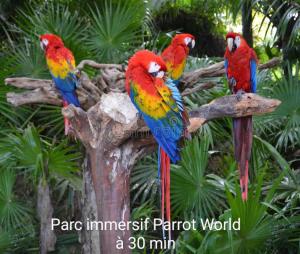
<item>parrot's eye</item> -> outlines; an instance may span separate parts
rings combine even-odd
[[[43,51],[44,49],[45,51],[45,49],[47,46],[49,42],[47,39],[43,39],[40,41],[40,45]]]
[[[241,42],[240,38],[238,35],[237,38],[236,36],[234,41],[237,48],[240,46]]]

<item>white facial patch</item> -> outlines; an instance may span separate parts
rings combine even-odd
[[[148,70],[149,73],[154,73],[159,71],[161,67],[160,65],[159,65],[155,62],[150,62]]]
[[[163,71],[159,71],[156,77],[159,78],[163,78],[165,74],[165,72]]]
[[[237,48],[240,46],[241,42],[240,36],[236,36],[235,39],[235,43]]]
[[[229,51],[232,51],[233,45],[233,38],[228,38],[227,40],[227,44]]]
[[[185,37],[187,38],[184,38],[184,41],[187,46],[192,40],[190,37]]]

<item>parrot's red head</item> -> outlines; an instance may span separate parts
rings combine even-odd
[[[40,45],[43,50],[48,50],[46,49],[53,46],[60,47],[65,46],[62,40],[59,36],[52,34],[44,34],[40,36]]]
[[[235,50],[239,49],[238,48],[247,46],[248,47],[246,40],[238,33],[230,32],[228,32],[226,36],[227,46],[228,50],[232,53],[236,51]]]
[[[126,76],[126,80],[125,85],[126,90],[130,95],[130,85],[132,80],[135,79],[135,80],[140,79],[141,85],[146,79],[150,79],[152,83],[156,79],[162,80],[167,70],[165,63],[161,57],[147,50],[140,50],[133,55],[129,60],[128,65],[125,76]]]
[[[172,40],[172,44],[175,45],[179,45],[190,48],[190,49],[194,48],[195,44],[195,37],[192,35],[187,33],[183,33],[181,34],[176,34]]]
[[[149,74],[154,77],[160,78],[164,78],[163,77],[167,69],[166,65],[162,58],[154,53],[147,50],[141,50],[137,52],[130,58],[128,65],[128,69],[132,69],[136,67],[141,67]]]

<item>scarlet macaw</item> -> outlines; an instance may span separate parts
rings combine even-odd
[[[74,57],[72,53],[69,49],[65,47],[63,42],[61,38],[53,34],[45,34],[40,36],[40,43],[41,47],[45,54],[47,64],[56,87],[60,91],[63,101],[63,107],[67,107],[70,103],[77,107],[81,107],[75,91],[78,86],[79,82],[78,74],[75,70],[75,61]],[[64,118],[65,130],[65,135],[67,135],[69,131],[70,125],[68,118]]]
[[[192,49],[195,45],[195,39],[193,35],[189,34],[176,34],[172,40],[171,44],[163,51],[161,55],[166,64],[168,77],[172,79],[177,86],[184,70],[186,63],[187,58],[189,54],[190,49]]]
[[[175,85],[176,91],[172,91],[172,86],[168,87],[164,81],[163,77],[167,68],[162,58],[147,50],[141,50],[136,53],[130,58],[126,74],[126,90],[135,106],[150,129],[159,146],[158,155],[158,165],[160,172],[162,198],[161,196],[162,218],[164,222],[164,206],[166,202],[166,217],[169,222],[171,220],[170,205],[170,159],[174,164],[180,159],[178,141],[184,132],[185,128],[183,119],[184,115],[182,114],[183,110],[182,98]],[[172,236],[169,231],[169,238]]]
[[[240,100],[243,93],[256,93],[257,81],[256,73],[257,63],[257,57],[255,51],[251,48],[250,48],[245,40],[239,33],[230,32],[226,36],[227,46],[225,54],[225,68],[228,82],[230,89],[233,94],[237,94],[237,99]],[[247,200],[248,186],[248,171],[252,145],[252,116],[233,118],[234,148],[235,159],[237,162],[240,173],[240,183],[243,200]]]

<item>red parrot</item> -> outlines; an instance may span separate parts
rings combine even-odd
[[[79,84],[79,79],[78,74],[75,69],[75,61],[74,57],[72,53],[69,49],[65,47],[63,42],[61,38],[53,34],[45,34],[40,36],[40,43],[41,47],[45,54],[47,64],[56,87],[60,91],[63,101],[63,107],[67,107],[70,103],[77,107],[81,107],[79,101],[75,91]],[[70,123],[68,119],[64,117],[65,131],[65,135],[67,135],[69,131],[70,127]]]
[[[250,48],[245,40],[239,33],[230,32],[226,35],[227,45],[225,56],[225,67],[227,78],[231,92],[237,95],[237,99],[240,100],[243,93],[256,93],[257,82],[256,71],[258,60],[255,51],[251,48]],[[233,118],[234,146],[234,152],[240,174],[240,183],[243,200],[247,200],[248,186],[248,174],[249,162],[251,154],[253,130],[252,129],[252,116]]]
[[[186,64],[186,60],[189,54],[190,49],[192,49],[195,45],[195,39],[193,35],[189,34],[176,34],[172,40],[171,44],[163,51],[161,55],[166,64],[168,77],[172,79],[177,86],[184,70]]]
[[[126,74],[126,90],[136,108],[143,118],[145,122],[150,129],[159,146],[158,155],[158,167],[160,172],[162,197],[161,195],[162,219],[164,222],[165,205],[166,203],[166,215],[167,221],[171,221],[170,202],[170,162],[175,163],[180,159],[178,142],[185,130],[184,121],[182,98],[176,86],[172,83],[168,87],[163,78],[167,68],[162,58],[147,50],[141,50],[136,53],[130,58]],[[169,230],[169,238],[171,238],[171,234]]]

